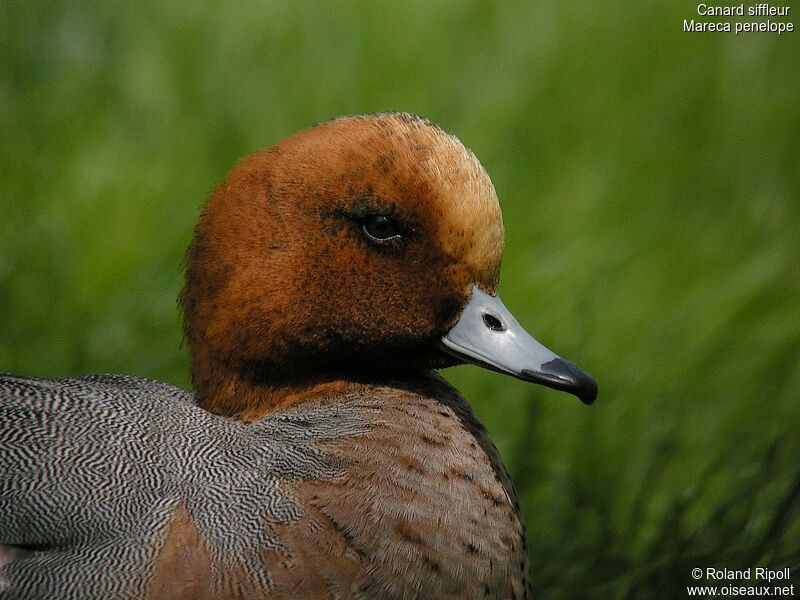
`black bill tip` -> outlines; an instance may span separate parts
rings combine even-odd
[[[524,379],[558,390],[574,394],[583,404],[590,405],[596,400],[598,389],[596,381],[589,375],[574,365],[560,358],[556,358],[542,365],[539,370],[523,369],[522,374]]]

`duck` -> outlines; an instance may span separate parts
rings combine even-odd
[[[526,535],[518,497],[498,451],[468,403],[437,371],[465,362],[572,394],[588,405],[598,396],[596,380],[534,339],[513,316],[496,294],[505,234],[496,190],[481,163],[457,138],[422,117],[394,112],[339,118],[306,129],[239,161],[207,199],[186,255],[184,284],[179,297],[191,367],[192,392],[141,377],[112,375],[46,378],[0,375],[0,597],[7,599],[52,598],[198,599],[319,598],[527,598],[531,594]]]

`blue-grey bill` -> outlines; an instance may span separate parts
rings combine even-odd
[[[574,365],[561,358],[534,339],[518,322],[498,297],[487,294],[474,285],[471,297],[456,324],[441,340],[445,351],[465,361],[528,381],[573,394],[586,404],[593,404],[597,395],[597,383],[592,377]]]

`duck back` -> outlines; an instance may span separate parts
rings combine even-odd
[[[3,598],[407,598],[411,597],[524,598],[528,584],[524,529],[512,485],[493,445],[464,400],[437,375],[429,375],[414,383],[352,384],[342,392],[299,403],[250,423],[210,414],[197,406],[194,395],[162,383],[129,376],[96,376],[64,379],[0,378],[0,590]]]

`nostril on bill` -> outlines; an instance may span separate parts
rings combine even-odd
[[[483,313],[482,317],[484,322],[488,328],[494,331],[504,331],[505,327],[501,320],[494,316],[488,313]]]

